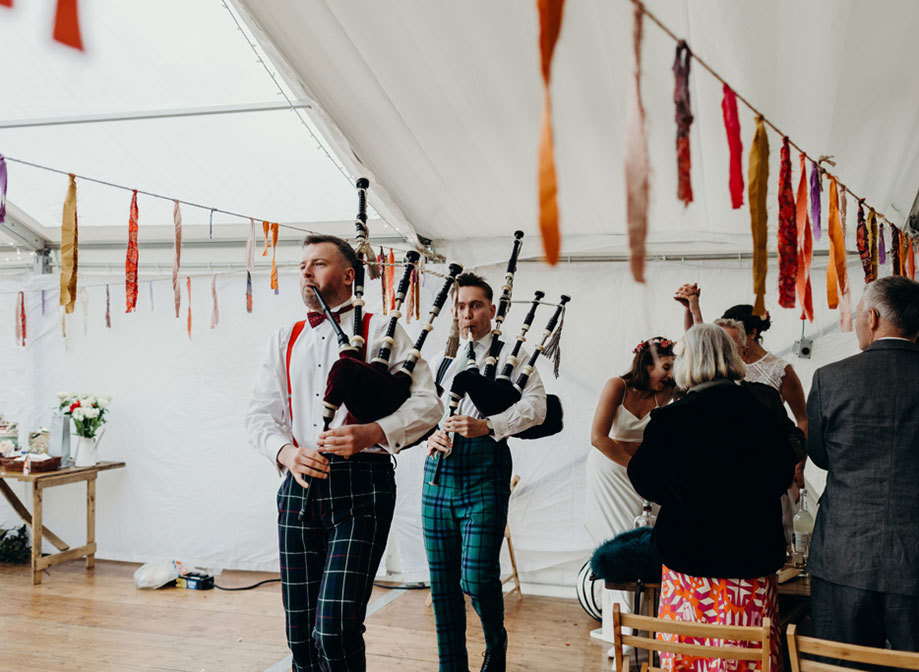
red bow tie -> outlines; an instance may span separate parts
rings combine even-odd
[[[307,317],[311,328],[315,328],[325,320],[326,320],[326,316],[324,312],[309,311]],[[353,304],[346,305],[338,311],[332,313],[337,323],[340,323],[340,315],[353,309]]]

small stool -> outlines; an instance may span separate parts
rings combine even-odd
[[[502,586],[508,582],[513,581],[515,586],[509,593],[516,591],[518,595],[518,599],[522,599],[522,593],[520,587],[520,583],[513,545],[509,525],[506,525],[504,536],[507,542],[508,550],[512,568],[511,574],[506,578],[502,580]],[[510,486],[511,495],[520,481],[520,475],[515,475],[512,480]]]
[[[651,610],[650,614],[653,618],[657,616],[658,601],[661,587],[661,583],[646,583],[640,580],[632,582],[616,583],[608,581],[605,582],[605,588],[611,590],[628,591],[634,593],[633,613],[640,615],[641,600],[643,595],[647,599],[651,600]]]

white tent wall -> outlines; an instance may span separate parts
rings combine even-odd
[[[1,412],[21,422],[23,431],[47,423],[57,390],[113,394],[111,420],[101,446],[103,458],[125,460],[128,468],[101,475],[97,496],[98,557],[140,562],[169,557],[210,567],[273,570],[277,568],[274,494],[279,481],[270,464],[248,447],[242,424],[257,353],[274,329],[303,315],[294,271],[281,271],[279,296],[269,291],[267,273],[261,270],[253,277],[254,313],[244,312],[245,274],[218,275],[220,326],[210,331],[210,276],[192,273],[193,339],[187,338],[184,278],[181,317],[176,320],[168,272],[156,277],[152,311],[148,284],[142,273],[137,313],[125,316],[123,274],[80,275],[89,292],[88,321],[84,326],[80,302],[68,322],[68,345],[64,347],[58,309],[58,275],[25,275],[0,278],[0,329],[9,335],[0,340],[6,383],[0,393]],[[535,288],[546,291],[550,300],[565,292],[574,296],[565,320],[560,377],[556,382],[546,361],[539,366],[548,389],[562,396],[567,424],[562,434],[535,442],[511,441],[515,471],[522,480],[511,501],[510,524],[524,582],[568,587],[593,547],[583,527],[584,461],[589,450],[589,426],[603,381],[626,370],[634,344],[655,333],[675,337],[682,333],[682,308],[672,300],[672,291],[684,281],[701,284],[704,315],[711,320],[732,304],[750,301],[750,262],[650,262],[647,286],[635,286],[624,263],[568,263],[551,270],[539,263],[521,263],[515,284],[515,300],[527,301]],[[766,299],[775,324],[765,336],[766,348],[790,358],[807,390],[815,367],[857,352],[854,335],[838,333],[837,312],[825,309],[825,262],[814,265],[815,324],[806,326],[807,334],[817,334],[813,360],[796,360],[787,351],[800,334],[798,311],[779,309],[773,292]],[[399,497],[387,565],[408,580],[424,580],[426,569],[420,530],[421,448],[415,448],[397,458]],[[76,542],[84,537],[84,488],[74,484],[46,492],[45,523],[65,539]],[[15,296],[20,289],[27,292],[29,346],[23,350],[12,345]],[[425,351],[430,358],[441,348],[449,320],[443,315]],[[849,263],[855,305],[863,285],[858,260]],[[503,275],[503,265],[475,268],[497,287]],[[512,311],[505,334],[511,339],[525,311],[521,304]],[[424,283],[423,313],[441,282],[429,276]],[[104,326],[105,283],[111,284],[112,330]],[[379,306],[379,286],[373,282],[366,293],[371,311]],[[0,506],[0,525],[19,524],[6,504]],[[823,487],[820,471],[809,467],[808,476],[818,491]],[[28,505],[27,486],[14,482],[16,492]],[[42,316],[38,290],[46,288],[46,314]],[[543,307],[535,323],[540,328],[551,311]],[[292,261],[297,253],[285,248],[281,262]],[[773,260],[768,281],[774,286],[776,268]]]

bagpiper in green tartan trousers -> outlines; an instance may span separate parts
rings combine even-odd
[[[500,573],[500,554],[507,520],[512,460],[506,441],[497,442],[489,436],[467,439],[456,434],[453,440],[453,451],[442,465],[437,487],[430,484],[436,463],[433,457],[427,457],[422,497],[422,518],[425,547],[430,570],[431,592],[436,625],[440,672],[467,672],[469,668],[466,647],[466,617],[464,593],[468,595],[481,621],[487,649],[497,649],[504,646],[504,604]]]

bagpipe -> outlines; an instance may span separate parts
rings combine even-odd
[[[523,233],[517,231],[503,286],[484,369],[481,373],[475,360],[471,358],[465,369],[454,376],[449,395],[449,417],[454,416],[462,399],[468,396],[482,415],[488,417],[505,411],[520,400],[540,354],[549,349],[549,343],[554,334],[556,349],[559,333],[555,330],[570,298],[563,294],[545,329],[540,343],[536,346],[515,382],[510,379],[519,361],[520,350],[532,325],[537,310],[545,293],[537,290],[520,332],[500,374],[496,377],[498,358],[503,344],[500,340],[501,329],[511,303],[513,284]],[[560,400],[556,395],[546,395],[546,416],[543,422],[513,436],[523,439],[536,439],[557,434],[563,427],[563,411]],[[434,457],[437,461],[430,483],[436,486],[444,457],[439,453]]]

